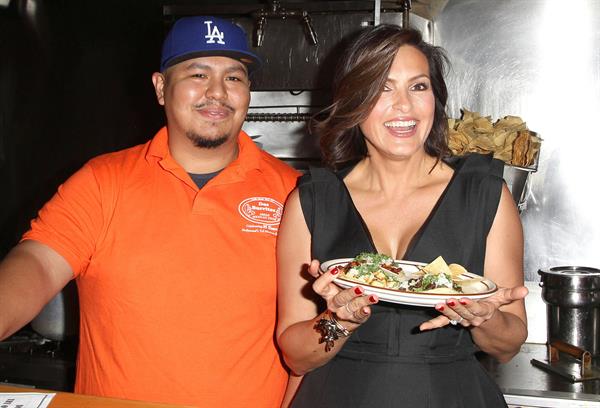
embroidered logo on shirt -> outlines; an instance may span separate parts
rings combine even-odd
[[[220,44],[225,44],[224,39],[224,33],[220,31],[219,30],[217,26],[212,27],[212,21],[207,21],[203,22],[207,25],[207,35],[205,35],[206,40],[207,39],[206,43],[209,44],[217,43]]]
[[[262,232],[277,235],[278,229],[280,223],[283,210],[283,205],[278,201],[268,197],[252,197],[244,200],[238,205],[238,210],[242,217],[251,223],[242,228],[242,232]]]

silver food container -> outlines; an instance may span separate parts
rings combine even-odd
[[[67,284],[63,290],[52,299],[31,322],[31,328],[43,337],[51,340],[62,341],[78,334],[79,330],[79,309],[77,288],[74,279]]]
[[[576,266],[561,266],[537,271],[541,277],[542,297],[547,306],[548,328],[548,341],[559,340],[578,347],[590,352],[594,356],[600,355],[600,270],[595,268]]]

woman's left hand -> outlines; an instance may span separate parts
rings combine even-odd
[[[502,306],[524,298],[528,293],[527,287],[522,286],[511,288],[499,288],[495,294],[485,299],[478,300],[463,298],[453,298],[447,299],[445,303],[436,304],[435,308],[442,314],[439,316],[421,324],[419,329],[422,331],[443,327],[449,324],[455,325],[459,324],[464,327],[477,326],[492,318],[498,309]]]

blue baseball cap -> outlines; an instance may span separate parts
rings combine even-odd
[[[223,56],[235,59],[245,64],[250,72],[258,68],[262,63],[259,57],[249,50],[246,34],[241,27],[227,20],[209,16],[182,17],[176,21],[167,35],[163,43],[161,61],[161,73],[169,67],[189,59],[207,56]]]

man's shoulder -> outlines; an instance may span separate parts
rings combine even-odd
[[[120,150],[101,154],[89,160],[87,164],[96,170],[115,168],[122,166],[126,166],[137,161],[141,158],[144,158],[146,153],[149,142],[148,142]]]

